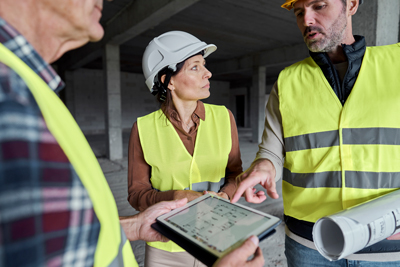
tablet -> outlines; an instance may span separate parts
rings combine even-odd
[[[246,239],[252,235],[258,236],[261,240],[270,233],[278,226],[281,220],[276,217],[239,204],[234,204],[222,198],[210,194],[206,194],[188,203],[184,206],[174,210],[157,218],[157,224],[152,226],[154,228],[186,250],[205,264],[210,266],[220,257],[228,253],[235,248],[240,246]]]

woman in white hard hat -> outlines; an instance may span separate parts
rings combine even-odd
[[[213,44],[208,45],[187,32],[171,31],[154,38],[147,47],[144,53],[142,65],[146,83],[151,93],[155,95],[161,104],[161,109],[139,119],[133,125],[129,142],[128,201],[137,210],[141,211],[159,201],[186,198],[190,201],[202,195],[204,191],[212,192],[230,200],[236,188],[235,179],[242,171],[237,129],[232,113],[223,106],[204,104],[199,100],[209,98],[211,73],[205,66],[205,58],[217,49]],[[166,243],[156,242],[146,244],[145,266],[205,266],[171,241]]]

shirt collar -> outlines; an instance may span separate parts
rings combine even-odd
[[[200,119],[204,121],[205,119],[205,109],[204,104],[201,100],[197,101],[197,106],[193,113],[195,115],[200,118]],[[180,121],[178,112],[176,111],[175,107],[168,109],[168,111],[169,117],[174,119],[178,121]]]
[[[198,101],[197,104],[197,106],[194,112],[198,117],[204,121],[205,119],[205,109],[204,105],[202,101]]]
[[[64,88],[64,84],[61,79],[56,73],[52,67],[43,59],[26,39],[15,29],[2,18],[0,16],[0,42],[7,48],[17,56],[33,70],[37,74],[44,80],[51,89],[57,93]]]

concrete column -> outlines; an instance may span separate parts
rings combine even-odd
[[[353,34],[365,36],[366,40],[368,46],[375,46],[393,44],[399,42],[399,38],[400,6],[400,0],[365,0],[363,4],[359,8],[353,19]]]
[[[65,91],[65,99],[66,103],[65,103],[71,114],[75,117],[75,100],[74,79],[73,72],[71,71],[66,71],[65,74],[65,82],[66,86]]]
[[[377,29],[377,33],[376,44],[378,46],[383,45],[394,44],[399,42],[398,36],[399,36],[400,9],[400,0],[386,0],[384,1],[378,1]]]
[[[264,66],[254,67],[253,74],[252,85],[250,94],[251,96],[250,103],[251,101],[251,107],[250,114],[251,118],[252,138],[252,142],[260,143],[262,135],[264,129],[265,111],[265,105],[266,83],[266,67]]]
[[[119,46],[107,44],[104,49],[103,62],[106,96],[106,104],[105,117],[107,157],[111,160],[122,159],[123,157],[122,125],[121,110],[121,96],[120,61],[120,55]]]

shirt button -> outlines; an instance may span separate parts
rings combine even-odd
[[[187,137],[187,140],[192,140],[192,138],[191,137]]]

